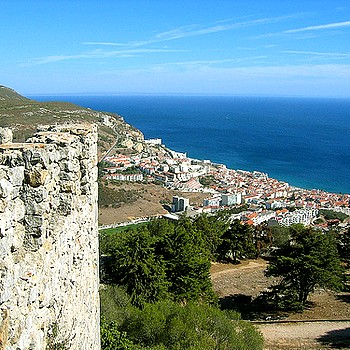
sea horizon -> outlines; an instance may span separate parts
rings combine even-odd
[[[350,135],[350,99],[345,98],[262,96],[216,95],[124,94],[65,94],[33,95],[26,96],[39,101],[59,101],[70,102],[94,110],[115,113],[123,117],[126,122],[139,129],[148,138],[160,138],[167,147],[176,151],[186,153],[191,158],[200,159],[226,165],[229,169],[252,171],[261,171],[278,180],[288,182],[291,186],[308,189],[318,189],[335,193],[350,193],[350,148],[348,139]]]

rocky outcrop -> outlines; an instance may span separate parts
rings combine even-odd
[[[99,326],[97,198],[97,130],[95,125],[67,125],[61,126],[42,127],[37,134],[26,143],[12,144],[9,130],[0,129],[0,224],[0,349],[10,350],[58,348],[63,349],[100,349]]]

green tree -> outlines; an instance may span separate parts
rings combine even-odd
[[[251,258],[255,257],[257,252],[254,241],[254,237],[252,228],[249,225],[241,224],[239,220],[235,220],[231,225],[226,232],[222,235],[222,241],[218,249],[219,259],[223,261],[231,261],[238,264],[240,259]]]
[[[125,231],[119,235],[118,243],[114,246],[112,252],[113,262],[112,267],[114,282],[125,286],[127,293],[130,295],[132,304],[141,306],[146,302],[154,302],[167,297],[168,283],[166,278],[164,261],[160,257],[155,255],[154,246],[155,239],[150,234],[147,228],[141,227],[133,230]]]
[[[168,239],[164,244],[168,244],[164,248],[165,255],[163,257],[167,264],[167,274],[170,284],[169,289],[175,300],[202,300],[213,301],[215,298],[210,277],[210,253],[206,246],[201,233],[196,230],[190,219],[185,218],[178,223]]]
[[[273,236],[272,231],[270,227],[268,227],[267,223],[262,223],[258,225],[253,229],[253,230],[255,246],[256,246],[256,255],[257,257],[262,255],[265,253],[272,247],[273,243]]]
[[[131,298],[132,304],[141,306],[146,302],[155,302],[170,297],[176,300],[186,301],[193,300],[205,300],[209,302],[216,301],[216,297],[213,291],[210,276],[210,253],[203,238],[202,232],[197,230],[190,218],[184,218],[175,224],[166,220],[156,220],[148,225],[114,235],[109,241],[103,240],[105,246],[103,250],[111,254],[112,266],[112,282],[125,287]],[[110,242],[113,246],[109,247]]]
[[[227,229],[228,225],[227,221],[221,219],[215,216],[209,216],[204,214],[199,216],[195,219],[193,223],[197,231],[199,231],[203,237],[204,243],[207,248],[210,252],[210,256],[212,260],[216,260],[217,250],[221,242],[221,237]]]
[[[292,305],[302,308],[306,305],[309,294],[313,292],[316,287],[321,287],[333,289],[339,289],[342,285],[342,273],[343,271],[337,250],[335,240],[333,234],[324,234],[301,225],[290,227],[290,240],[282,247],[275,251],[266,272],[267,276],[277,276],[282,278],[280,283],[277,288],[279,292],[283,294],[285,298],[281,303],[285,305]]]
[[[350,266],[350,227],[347,231],[340,233],[337,234],[337,238],[338,250],[340,257],[344,263],[348,266]]]
[[[169,283],[169,292],[175,300],[204,300],[211,301],[215,299],[210,278],[210,253],[203,232],[197,228],[191,219],[187,218],[183,218],[179,222],[175,223],[164,220],[156,220],[150,223],[149,230],[155,238],[155,253],[165,262],[167,279]]]
[[[276,225],[271,227],[271,231],[273,239],[273,246],[276,247],[281,247],[283,246],[289,241],[290,237],[290,232],[289,228],[281,225]]]

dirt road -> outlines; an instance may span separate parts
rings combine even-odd
[[[315,322],[268,324],[261,324],[257,325],[264,337],[265,341],[265,350],[272,350],[283,349],[287,350],[302,349],[350,349],[350,321],[340,321],[336,322]]]

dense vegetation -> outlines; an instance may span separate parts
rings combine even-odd
[[[155,220],[148,224],[123,231],[109,232],[101,235],[101,246],[103,254],[109,257],[107,276],[108,286],[101,291],[101,308],[103,319],[101,330],[103,349],[249,349],[262,349],[262,337],[249,323],[240,320],[237,313],[226,314],[217,307],[217,298],[213,291],[209,271],[212,259],[221,258],[230,260],[234,254],[231,246],[222,246],[222,236],[229,228],[226,222],[213,217],[201,216],[194,220],[185,217],[178,222],[172,222],[165,220]],[[242,245],[242,249],[249,248],[245,254],[249,257],[252,249],[255,255],[254,245]],[[251,232],[244,231],[252,242]],[[235,221],[234,227],[244,226]],[[234,245],[235,252],[239,249]],[[228,236],[225,240],[230,241]]]
[[[101,311],[104,316],[101,323],[101,333],[102,349],[108,350],[121,349],[139,350],[143,349],[164,350],[168,349],[177,350],[189,349],[196,350],[216,349],[221,350],[243,349],[247,350],[262,349],[263,338],[250,323],[240,320],[238,312],[225,313],[216,307],[205,303],[193,302],[182,304],[169,300],[153,303],[146,303],[142,309],[131,305],[127,296],[119,287],[107,286],[101,293],[102,307]]]
[[[237,221],[230,222],[227,213],[221,213],[216,216],[203,215],[193,219],[185,217],[176,222],[164,220],[155,220],[141,226],[135,226],[129,229],[102,232],[100,239],[101,252],[106,262],[103,276],[105,284],[101,294],[101,309],[103,318],[101,330],[103,349],[262,349],[262,336],[248,323],[241,321],[238,313],[231,311],[238,309],[233,306],[229,313],[220,310],[218,300],[213,291],[209,271],[212,260],[237,263],[246,258],[255,258],[262,255],[270,259],[266,274],[280,277],[280,284],[271,287],[270,291],[262,294],[251,303],[250,307],[256,308],[263,307],[271,310],[302,309],[306,306],[309,294],[319,287],[338,289],[343,285],[343,262],[349,262],[350,232],[342,233],[323,233],[299,224],[287,228],[279,226],[271,227],[261,225],[254,228]]]
[[[319,214],[325,218],[327,220],[338,220],[342,222],[348,218],[348,214],[347,216],[345,213],[333,211],[334,210],[320,209],[319,212]]]
[[[197,230],[194,222],[189,219],[184,219],[177,223],[170,222],[166,220],[156,220],[151,222],[146,226],[137,227],[114,235],[102,236],[101,245],[105,249],[104,253],[111,256],[111,260],[109,278],[111,282],[124,285],[131,298],[131,302],[135,305],[141,306],[146,302],[154,302],[170,298],[177,301],[204,300],[211,302],[215,300],[211,285],[209,272],[210,266],[210,251],[207,247],[202,231]]]

